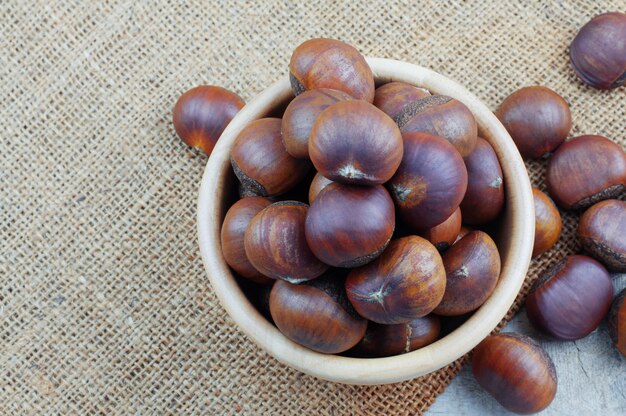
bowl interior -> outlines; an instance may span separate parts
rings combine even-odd
[[[425,68],[395,60],[368,58],[378,84],[393,81],[402,81],[428,89],[434,94],[448,95],[462,102],[473,112],[479,126],[479,135],[489,141],[498,156],[503,171],[506,199],[505,210],[496,239],[502,262],[501,276],[494,293],[466,322],[434,343],[409,353],[391,357],[367,359],[317,353],[291,341],[280,333],[277,328],[265,319],[249,301],[235,280],[221,253],[220,240],[221,225],[226,211],[236,198],[237,184],[230,166],[230,148],[237,135],[251,120],[279,114],[293,96],[287,77],[270,86],[244,107],[228,126],[213,151],[203,175],[198,202],[198,234],[201,253],[211,284],[222,304],[235,322],[252,340],[280,361],[305,373],[331,381],[353,384],[381,384],[402,381],[434,371],[450,363],[468,352],[491,332],[508,311],[523,283],[530,261],[534,235],[534,207],[530,184],[524,164],[511,138],[492,112],[474,96],[456,82]]]

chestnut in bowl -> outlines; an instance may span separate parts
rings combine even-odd
[[[435,246],[440,252],[448,249],[457,239],[461,231],[462,225],[462,216],[460,208],[457,208],[450,217],[449,217],[441,223],[420,233],[421,236],[425,238]]]
[[[311,132],[308,149],[311,160],[318,172],[330,180],[346,184],[359,185],[372,185],[381,184],[389,180],[396,171],[402,159],[403,150],[401,133],[391,118],[371,104],[358,100],[345,100],[326,108],[317,118]]]
[[[526,311],[530,322],[539,330],[557,339],[566,340],[575,340],[584,337],[596,329],[609,310],[613,295],[613,289],[609,273],[600,263],[590,257],[579,255],[571,255],[544,272],[535,283],[526,300]]]
[[[626,273],[626,202],[618,200],[606,200],[598,203],[589,208],[580,218],[577,234],[578,238],[585,250],[593,257],[602,263],[610,270]]]
[[[310,168],[310,162],[293,158],[286,151],[281,138],[281,119],[273,118],[263,118],[251,122],[240,132],[232,146],[231,155],[231,165],[237,177],[244,186],[262,196],[273,196],[283,194],[291,189],[305,177]]]
[[[226,127],[244,105],[244,101],[236,94],[222,87],[203,85],[191,89],[182,94],[177,101],[173,110],[173,122],[176,133],[187,145],[198,148],[210,156],[217,141]]]
[[[309,204],[312,204],[315,199],[320,192],[328,185],[334,182],[321,175],[318,171],[314,177],[310,184],[308,196]]]
[[[289,62],[289,77],[294,94],[298,95],[305,91],[320,88],[328,88],[343,91],[358,100],[363,100],[370,103],[374,100],[375,85],[372,71],[365,59],[353,46],[338,40],[325,38],[309,39],[296,47]]]
[[[390,82],[378,87],[375,91],[375,95],[373,104],[393,119],[395,119],[406,106],[420,99],[431,95],[428,91],[403,82]]]
[[[404,155],[397,171],[386,185],[396,204],[399,213],[404,222],[415,230],[425,230],[433,227],[445,221],[457,209],[463,198],[467,187],[467,171],[461,156],[451,144],[443,138],[427,133],[406,133],[402,135],[404,143]]]
[[[560,236],[562,228],[562,222],[560,214],[553,201],[544,193],[537,188],[533,188],[533,195],[535,210],[535,236],[533,250],[533,257],[538,256],[552,247],[558,240]]]
[[[505,99],[495,113],[510,134],[523,157],[527,159],[533,159],[542,157],[554,151],[566,138],[572,126],[571,112],[568,104],[559,94],[548,88],[541,86],[529,86],[515,91]]]
[[[305,233],[308,244],[315,256],[325,263],[337,267],[356,267],[372,261],[382,253],[392,236],[395,226],[395,209],[391,198],[385,188],[379,185],[370,187],[354,187],[333,183],[326,186],[318,195],[309,209],[305,224]]]
[[[547,167],[546,180],[549,194],[561,208],[576,210],[586,208],[602,200],[615,198],[623,193],[626,182],[626,154],[621,146],[602,136],[596,135],[585,135],[576,137],[561,145],[550,159]]]
[[[446,276],[441,257],[435,247],[429,241],[417,236],[410,236],[391,241],[388,246],[378,258],[369,264],[352,270],[346,280],[346,292],[349,300],[359,314],[367,319],[380,324],[396,324],[405,323],[429,314],[440,302],[446,288]]]
[[[487,337],[474,350],[472,356],[472,371],[477,382],[507,410],[520,414],[527,414],[539,412],[547,407],[555,397],[558,382],[554,364],[550,357],[540,345],[530,338],[516,333],[502,333]]]

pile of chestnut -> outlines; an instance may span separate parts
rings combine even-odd
[[[255,303],[286,337],[317,352],[365,357],[382,357],[405,353],[430,344],[490,298],[500,275],[500,256],[489,231],[497,228],[504,205],[504,180],[498,158],[489,142],[478,136],[477,123],[467,107],[457,100],[397,81],[377,86],[365,58],[354,47],[334,39],[312,39],[295,48],[288,66],[294,97],[279,118],[263,118],[251,122],[240,132],[231,149],[231,166],[239,182],[239,200],[230,207],[222,225],[221,240],[224,259],[243,281]],[[559,208],[584,212],[577,234],[588,255],[568,256],[539,277],[526,301],[527,316],[538,329],[556,338],[573,341],[592,332],[608,312],[614,295],[608,270],[626,271],[626,203],[619,200],[626,184],[626,155],[621,147],[602,135],[584,135],[565,142],[572,125],[570,108],[564,99],[548,88],[535,86],[518,90],[505,99],[496,112],[525,159],[549,157],[546,180],[549,196],[533,188],[536,213],[535,257],[551,248],[558,241],[562,228]],[[472,368],[477,381],[509,410],[524,413],[540,411],[552,401],[558,380],[551,358],[536,342],[520,334],[505,333],[488,337],[473,351]],[[223,130],[244,103],[236,94],[218,87],[201,86],[182,94],[174,109],[174,126],[182,140],[209,153]],[[599,60],[584,55],[582,36],[597,36],[598,30],[582,29],[572,46],[572,64],[583,80],[595,80],[598,88],[615,88],[625,81],[623,74],[603,84],[588,73]],[[626,355],[624,292],[615,302],[610,319],[616,345]],[[598,15],[589,25],[624,23],[624,14]]]

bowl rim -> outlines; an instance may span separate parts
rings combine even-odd
[[[413,64],[385,58],[366,58],[378,82],[402,81],[425,88],[434,93],[451,96],[465,104],[473,113],[479,126],[479,134],[492,144],[502,167],[505,185],[506,211],[503,229],[510,230],[509,236],[497,244],[503,260],[500,277],[496,288],[490,297],[466,322],[450,333],[432,344],[409,353],[383,358],[356,358],[318,353],[291,341],[261,315],[240,289],[221,253],[220,230],[225,210],[222,199],[226,189],[225,174],[230,167],[230,147],[239,133],[250,121],[267,115],[270,109],[293,96],[286,76],[260,93],[241,110],[226,128],[214,149],[204,170],[198,198],[197,227],[201,256],[212,287],[221,303],[237,326],[259,346],[279,361],[302,372],[326,380],[348,384],[371,385],[392,383],[411,379],[437,370],[451,363],[468,352],[493,331],[509,310],[523,284],[530,262],[534,236],[534,205],[529,178],[523,161],[512,139],[491,110],[460,84],[432,70]]]

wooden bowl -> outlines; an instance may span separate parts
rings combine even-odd
[[[506,204],[501,236],[496,239],[502,259],[502,271],[497,287],[489,299],[464,323],[454,331],[430,345],[412,352],[392,357],[368,359],[321,354],[308,349],[293,342],[280,333],[278,329],[264,318],[247,299],[235,280],[221,253],[220,232],[223,218],[237,191],[236,181],[229,160],[231,147],[239,132],[252,120],[266,116],[289,101],[293,97],[287,76],[262,92],[242,109],[227,127],[214,149],[205,169],[200,189],[198,205],[198,230],[201,255],[214,291],[231,317],[249,338],[281,362],[310,375],[336,382],[365,385],[392,383],[414,378],[439,369],[467,353],[489,334],[507,313],[522,285],[529,265],[534,237],[534,207],[531,187],[525,166],[515,145],[505,129],[491,111],[473,95],[457,83],[429,69],[390,59],[370,58],[369,62],[378,83],[401,81],[428,89],[434,94],[448,95],[464,103],[474,114],[479,127],[479,134],[491,143],[500,161],[504,175]]]

